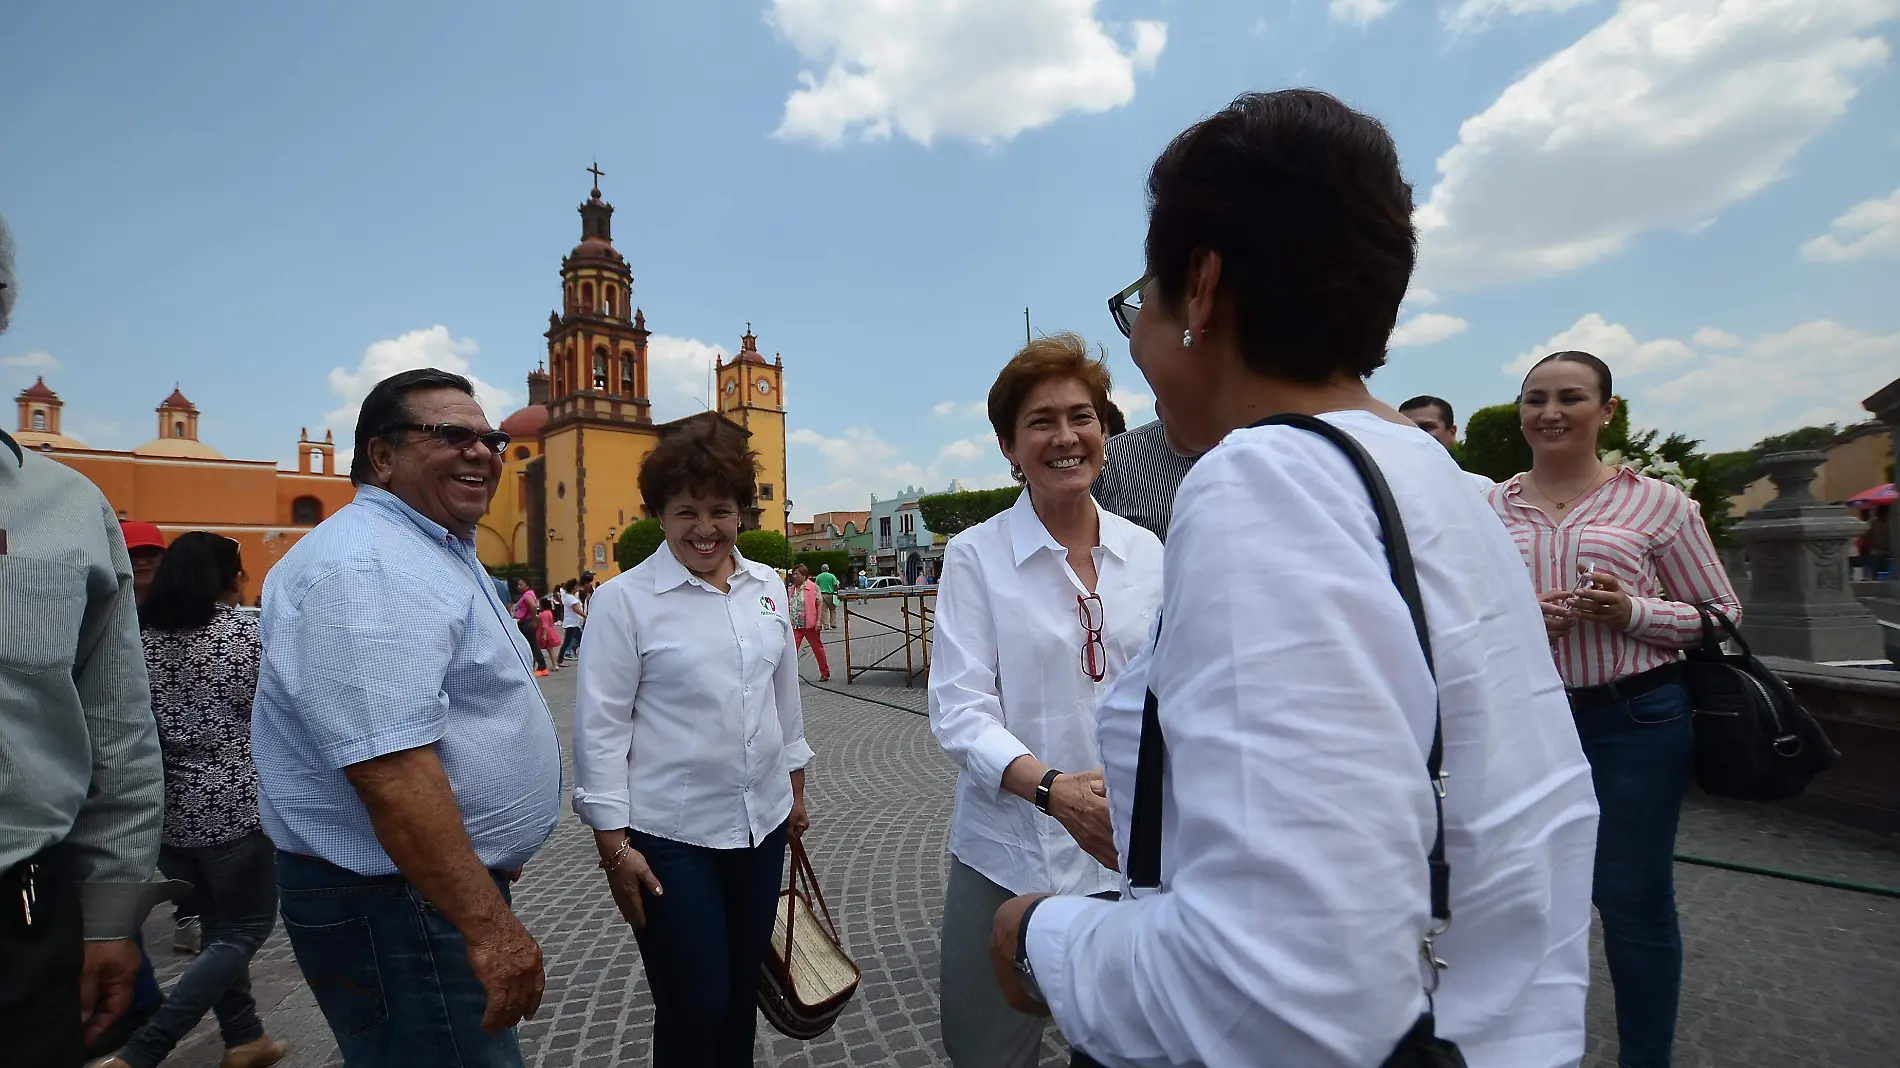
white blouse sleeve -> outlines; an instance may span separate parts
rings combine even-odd
[[[613,830],[630,826],[629,774],[635,701],[641,680],[641,661],[631,597],[622,586],[599,586],[590,602],[592,609],[584,653],[579,662],[573,724],[574,810],[587,825],[598,830]]]
[[[774,673],[774,699],[781,734],[786,772],[804,769],[816,755],[804,738],[800,692],[800,680],[796,637],[790,626],[788,603],[780,615],[785,617],[785,647]]]
[[[928,704],[932,732],[944,750],[974,780],[1000,792],[1003,774],[1011,762],[1032,752],[1003,725],[996,623],[977,551],[969,539],[960,535],[947,546],[937,594],[936,625],[928,686]]]
[[[1163,621],[1152,674],[1167,746],[1162,890],[1116,904],[1063,896],[1040,904],[1028,928],[1031,964],[1057,1023],[1073,1044],[1111,1065],[1258,1063],[1264,1049],[1279,1063],[1327,1068],[1378,1064],[1424,1006],[1417,952],[1428,913],[1426,857],[1433,819],[1423,751],[1406,712],[1431,699],[1432,683],[1385,563],[1358,483],[1334,485],[1328,472],[1251,449],[1206,456],[1179,491],[1167,553]]]

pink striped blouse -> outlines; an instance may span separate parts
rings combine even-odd
[[[1632,600],[1629,626],[1622,633],[1599,623],[1582,620],[1552,647],[1558,670],[1568,687],[1603,684],[1677,660],[1677,650],[1700,643],[1701,626],[1695,603],[1708,603],[1732,620],[1740,621],[1740,605],[1693,499],[1667,483],[1619,467],[1616,474],[1558,521],[1521,499],[1522,473],[1491,490],[1488,498],[1514,538],[1538,592],[1575,587],[1579,563],[1616,575]]]

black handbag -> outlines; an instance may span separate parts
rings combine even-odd
[[[1427,1008],[1382,1064],[1382,1068],[1465,1068],[1465,1060],[1455,1043],[1436,1035],[1431,999],[1445,963],[1434,955],[1433,939],[1450,926],[1449,867],[1445,854],[1442,720],[1435,707],[1433,736],[1425,765],[1433,792],[1437,829],[1428,855],[1430,912],[1433,923],[1421,944],[1422,966],[1426,979]],[[1388,486],[1374,460],[1353,437],[1321,419],[1301,414],[1283,414],[1260,421],[1253,426],[1285,425],[1315,433],[1333,443],[1346,455],[1370,494],[1381,530],[1392,579],[1407,607],[1428,669],[1435,670],[1424,608],[1401,516]],[[1147,691],[1139,747],[1127,863],[1128,881],[1133,888],[1152,889],[1160,886],[1163,767],[1166,749],[1153,690]]]
[[[1754,656],[1732,621],[1706,604],[1697,604],[1703,628],[1703,646],[1687,652],[1681,669],[1693,708],[1695,782],[1705,793],[1756,802],[1782,800],[1799,795],[1816,775],[1838,764],[1840,756],[1815,720],[1799,703],[1787,685]],[[1723,651],[1723,634],[1736,643],[1738,654]]]

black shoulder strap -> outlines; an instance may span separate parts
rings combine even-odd
[[[1366,486],[1379,522],[1393,581],[1407,606],[1429,671],[1436,672],[1423,603],[1408,542],[1395,500],[1375,461],[1353,437],[1324,420],[1301,414],[1282,414],[1252,425],[1287,425],[1318,434],[1342,449]],[[1133,888],[1159,887],[1162,810],[1162,774],[1166,748],[1158,716],[1158,702],[1151,688],[1146,695],[1133,801],[1127,875]],[[1433,791],[1437,830],[1429,855],[1431,915],[1441,930],[1449,919],[1449,866],[1445,857],[1443,807],[1444,792],[1442,721],[1435,703],[1433,735],[1426,763]]]

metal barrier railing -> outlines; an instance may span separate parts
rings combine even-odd
[[[843,612],[843,637],[846,684],[854,684],[862,676],[873,671],[901,672],[906,687],[915,685],[919,676],[927,676],[929,670],[935,614],[935,589],[898,588],[889,590],[840,590]],[[871,639],[894,636],[900,640],[880,654],[868,649],[862,656],[873,658],[863,664],[854,649],[852,622],[855,618],[860,623],[860,641],[871,646]],[[865,605],[886,603],[898,601],[899,622],[895,624],[864,611]],[[889,662],[902,653],[903,667]]]

